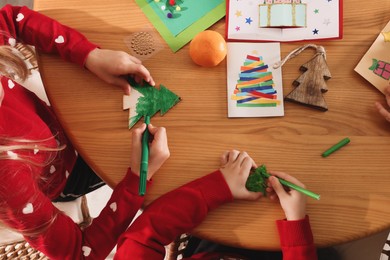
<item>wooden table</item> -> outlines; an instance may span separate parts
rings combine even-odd
[[[329,92],[324,95],[330,111],[322,112],[292,103],[285,103],[285,116],[280,118],[227,119],[226,61],[212,69],[201,68],[193,64],[188,55],[188,45],[176,53],[172,53],[161,38],[162,50],[143,63],[149,68],[157,83],[161,83],[182,97],[182,101],[163,117],[153,116],[153,124],[167,127],[171,157],[154,178],[153,187],[147,191],[146,203],[187,182],[219,168],[219,157],[224,150],[234,148],[247,151],[258,164],[265,163],[269,169],[288,172],[303,181],[309,189],[321,194],[321,201],[308,199],[308,212],[310,216],[316,244],[321,247],[347,242],[381,231],[390,226],[390,125],[379,116],[374,106],[375,101],[384,100],[383,95],[353,70],[361,58],[390,18],[390,1],[373,0],[369,3],[356,0],[344,0],[344,40],[317,42],[327,50],[327,61],[333,78],[328,81]],[[110,186],[114,186],[123,178],[130,161],[131,131],[127,130],[128,111],[122,111],[122,90],[104,83],[88,72],[75,65],[64,62],[55,56],[39,54],[39,63],[44,83],[53,106],[68,135],[84,158]],[[134,2],[129,0],[104,1],[100,0],[77,1],[35,0],[35,9],[81,31],[91,40],[104,48],[129,51],[123,38],[152,26]],[[279,243],[274,220],[285,217],[279,206],[265,199],[255,202],[238,201],[223,206],[209,215],[205,222],[194,231],[196,235],[221,243],[249,248],[266,249],[279,249]],[[313,57],[314,51],[308,50],[289,62],[283,68],[284,94],[289,93],[293,88],[291,84],[300,74],[298,67]],[[320,154],[330,146],[347,136],[352,140],[350,144],[327,158],[322,158]],[[282,47],[282,57],[304,43],[283,43]],[[224,19],[210,28],[224,33]]]

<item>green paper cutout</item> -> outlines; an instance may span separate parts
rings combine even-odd
[[[266,192],[267,184],[266,182],[267,170],[265,165],[261,165],[260,167],[251,170],[251,173],[248,178],[246,182],[246,187],[249,191],[258,192],[262,192],[266,197]]]
[[[173,52],[177,51],[190,41],[191,41],[196,34],[208,28],[223,17],[225,16],[226,12],[226,5],[225,0],[215,8],[186,28],[177,35],[176,36],[172,34],[164,23],[154,11],[152,7],[148,2],[148,0],[136,0],[136,2],[166,42]]]
[[[130,76],[128,80],[133,89],[137,90],[142,96],[138,98],[136,106],[135,105],[136,115],[129,118],[129,128],[133,127],[142,117],[147,115],[151,117],[155,114],[160,110],[161,117],[164,114],[181,100],[180,97],[173,92],[168,89],[164,86],[160,84],[160,88],[158,89],[145,82],[141,85],[136,83]]]

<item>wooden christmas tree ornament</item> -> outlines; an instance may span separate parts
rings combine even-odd
[[[309,61],[301,66],[300,70],[304,73],[292,83],[295,87],[284,99],[287,101],[291,101],[321,110],[322,111],[327,111],[328,107],[322,94],[328,90],[326,83],[326,80],[330,79],[331,75],[326,62],[326,54],[325,49],[321,46],[317,46],[313,44],[308,44],[294,50],[281,61],[275,64],[274,67],[276,69],[280,67],[288,60],[295,57],[307,48],[316,48],[316,55]]]

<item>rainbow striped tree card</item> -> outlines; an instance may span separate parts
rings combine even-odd
[[[284,116],[283,92],[281,69],[273,69],[273,65],[280,60],[280,43],[228,43],[227,64],[227,79],[228,117],[263,117]]]

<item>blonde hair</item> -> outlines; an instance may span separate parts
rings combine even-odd
[[[59,152],[67,146],[58,144],[57,147],[51,147],[46,145],[47,141],[54,139],[56,135],[53,136],[46,139],[36,140],[29,140],[22,137],[16,137],[0,136],[0,161],[5,160],[21,161],[20,168],[27,166],[30,170],[33,178],[42,178],[39,170],[48,165],[55,160]],[[14,80],[24,81],[29,75],[29,71],[24,58],[30,58],[34,53],[33,49],[27,45],[18,44],[14,47],[8,46],[0,46],[0,75],[5,76]],[[16,231],[21,233],[25,236],[33,237],[43,233],[48,230],[57,217],[59,211],[55,211],[52,217],[47,221],[38,226],[29,229],[23,228],[18,228]],[[25,155],[33,153],[25,153],[25,151],[35,151],[37,150],[48,153],[47,154],[45,161],[41,162],[35,160],[33,156]],[[17,169],[10,173],[8,168],[0,167],[0,175],[9,174],[17,175],[20,170]],[[1,215],[6,216],[5,211],[8,206],[0,204],[0,211]],[[51,180],[43,179],[50,185]],[[3,36],[9,36],[5,33],[0,31]],[[1,220],[7,222],[8,219],[3,219]],[[28,52],[29,57],[25,56]],[[7,39],[11,37],[3,37]],[[16,192],[24,192],[20,190]],[[12,195],[17,196],[17,194]]]
[[[0,46],[0,74],[4,76],[8,77],[14,80],[19,79],[23,81],[28,77],[29,73],[29,71],[26,64],[24,60],[17,52],[15,48],[8,46]]]
[[[55,138],[56,134],[51,137],[46,139],[34,140],[29,140],[21,138],[0,136],[0,160],[13,160],[21,162],[20,169],[27,167],[31,172],[33,179],[41,178],[50,185],[51,180],[42,178],[40,171],[43,167],[47,166],[54,161],[61,150],[65,149],[66,145],[59,145],[56,147],[51,147],[44,144],[48,141]],[[22,233],[25,236],[33,237],[43,233],[48,230],[57,217],[58,211],[55,211],[52,217],[47,221],[38,226],[28,229],[24,229],[20,228],[14,231]],[[44,162],[39,162],[35,161],[33,156],[24,155],[21,151],[34,151],[38,149],[41,152],[46,152],[48,154]],[[19,169],[13,169],[13,173],[4,167],[0,167],[0,175],[4,175],[8,174],[13,175],[18,175]],[[0,202],[0,211],[1,215],[5,216],[4,211],[8,208]],[[16,192],[24,192],[23,190],[19,190]],[[14,192],[13,196],[18,196]],[[2,221],[6,221],[8,219],[2,219]],[[39,204],[35,206],[39,207]]]
[[[0,136],[0,160],[8,159],[9,160],[17,160],[22,161],[35,166],[39,166],[44,167],[51,163],[56,157],[58,152],[65,149],[66,145],[59,145],[56,147],[50,147],[43,144],[50,140],[55,138],[55,136],[50,137],[46,139],[34,140],[29,140],[21,138]],[[39,150],[40,151],[47,152],[50,154],[44,162],[37,162],[31,157],[24,155],[18,154],[17,152],[22,150],[27,151],[25,150],[35,151]]]
[[[0,74],[8,77],[14,80],[18,80],[23,81],[27,78],[30,73],[30,69],[34,69],[38,67],[35,55],[35,47],[20,42],[7,32],[0,29],[0,36],[4,38],[3,42],[9,42],[10,46],[2,45],[0,47]],[[31,63],[28,67],[27,63]]]

